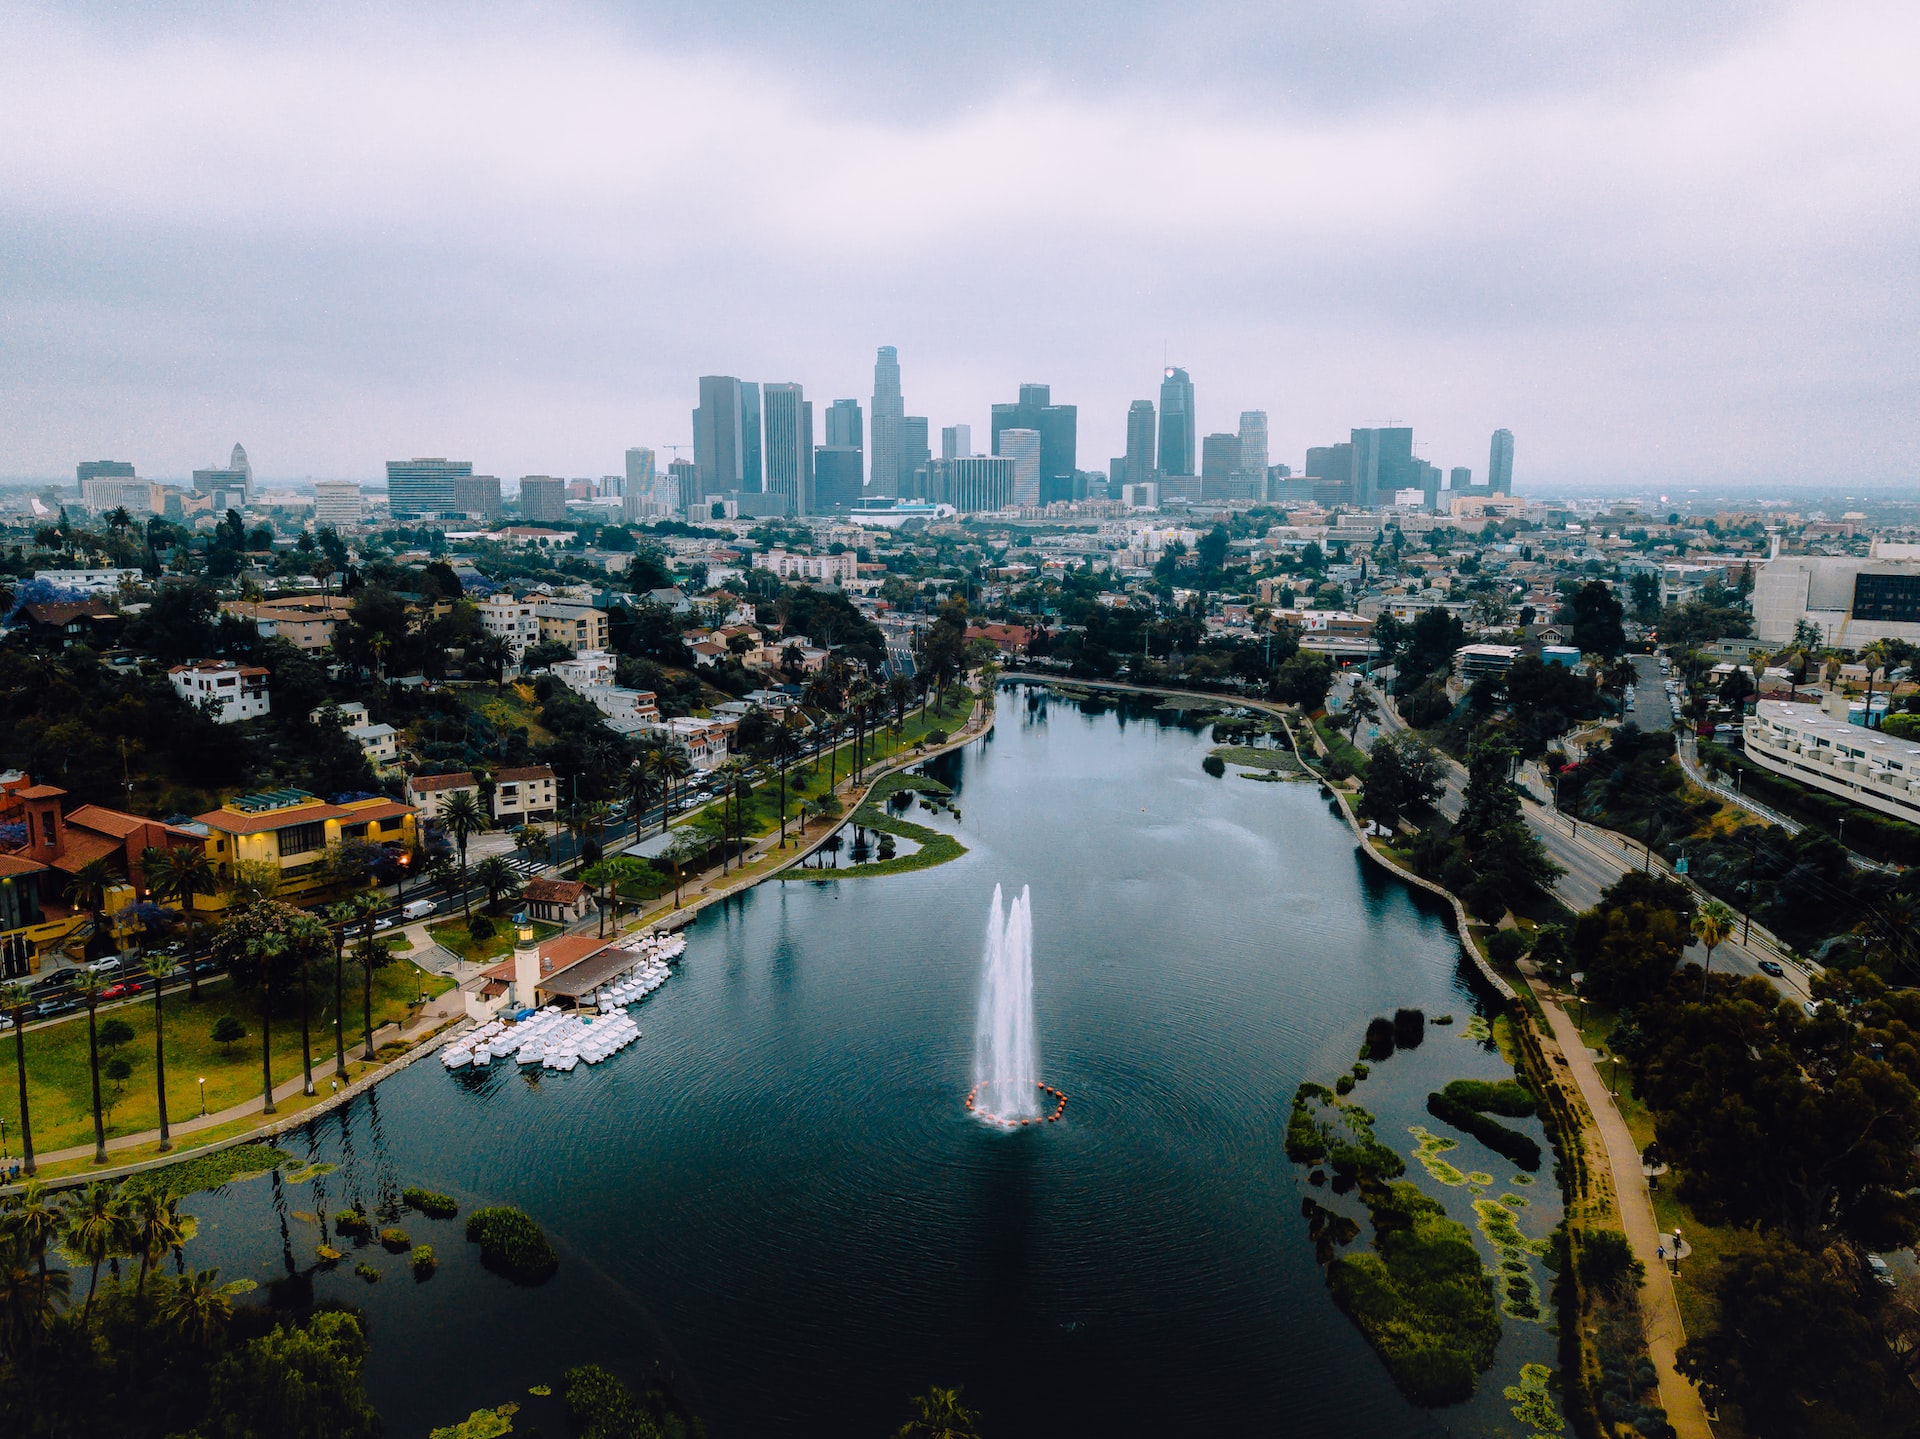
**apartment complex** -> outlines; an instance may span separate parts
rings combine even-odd
[[[190,705],[214,704],[212,715],[217,723],[227,724],[267,715],[270,711],[269,672],[265,667],[243,665],[227,660],[203,660],[171,667],[167,673],[176,693]]]
[[[587,605],[562,603],[542,603],[535,608],[541,643],[558,643],[575,650],[606,648],[608,641],[608,617],[606,612]]]
[[[280,870],[281,898],[292,898],[330,883],[323,864],[328,845],[351,839],[374,845],[393,844],[412,849],[417,841],[417,820],[412,806],[380,796],[337,805],[296,788],[237,797],[195,819],[207,829],[206,851],[223,876],[230,877],[239,862],[262,862]]]
[[[1760,699],[1744,724],[1746,757],[1768,770],[1898,819],[1920,824],[1920,744],[1849,723],[1844,714],[1803,703]]]
[[[503,767],[496,774],[492,810],[494,818],[501,828],[511,828],[538,820],[550,819],[557,809],[556,776],[550,766]]]

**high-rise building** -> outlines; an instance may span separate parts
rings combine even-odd
[[[1202,461],[1200,498],[1205,501],[1223,501],[1234,497],[1234,482],[1241,472],[1241,439],[1237,433],[1216,433],[1204,437],[1202,448]]]
[[[242,445],[236,442],[231,449],[228,468],[242,474],[250,488],[253,477],[250,462]]]
[[[903,496],[918,496],[925,477],[925,470],[931,459],[929,422],[926,416],[904,416],[901,422],[900,437],[899,472],[903,480],[897,492]]]
[[[76,468],[78,484],[82,486],[90,479],[132,479],[136,477],[135,466],[130,462],[102,460],[79,463]]]
[[[812,481],[814,477],[814,445],[811,403],[805,401],[800,383],[770,383],[764,386],[764,418],[766,491],[783,496],[785,515],[804,515],[812,512]]]
[[[1013,461],[1013,473],[1010,504],[1020,507],[1036,507],[1041,504],[1042,476],[1042,434],[1036,429],[1008,428],[995,435],[996,454]]]
[[[143,480],[120,477],[94,477],[83,481],[80,486],[82,503],[97,515],[123,508],[135,515],[164,513],[167,494],[172,493],[167,487]]]
[[[1489,488],[1493,494],[1510,495],[1512,491],[1512,471],[1514,440],[1512,432],[1504,427],[1493,432],[1491,443],[1489,473]]]
[[[825,413],[825,445],[838,448],[850,448],[864,452],[865,440],[862,409],[857,399],[837,399]]]
[[[1448,490],[1464,490],[1470,488],[1472,483],[1472,473],[1470,467],[1457,466],[1450,469],[1448,476]]]
[[[1240,447],[1239,468],[1242,474],[1264,485],[1269,463],[1268,419],[1264,410],[1243,411],[1240,416],[1238,436]]]
[[[1150,483],[1157,470],[1156,444],[1157,418],[1153,400],[1141,399],[1131,403],[1127,417],[1125,483]]]
[[[958,424],[942,428],[942,459],[964,458],[972,455],[971,429],[969,424]]]
[[[1158,467],[1163,476],[1194,476],[1196,430],[1193,386],[1186,370],[1170,366],[1164,373],[1160,396]]]
[[[1352,464],[1350,478],[1352,503],[1362,506],[1391,505],[1398,491],[1410,488],[1425,488],[1425,466],[1412,455],[1412,431],[1410,427],[1384,427],[1351,430]]]
[[[720,495],[745,488],[747,437],[744,409],[746,385],[733,376],[702,376],[699,380],[699,406],[693,411],[694,460],[704,495]],[[757,389],[755,385],[753,435],[757,455],[759,426]]]
[[[863,498],[863,455],[859,447],[848,445],[827,445],[816,448],[814,454],[814,474],[811,513],[823,514],[851,511]]]
[[[935,503],[949,504],[962,513],[996,512],[1014,502],[1017,461],[1012,456],[957,456],[930,462],[927,468],[928,481],[924,498]]]
[[[871,455],[869,493],[875,496],[895,496],[901,493],[900,430],[905,418],[900,369],[896,348],[882,345],[877,351],[871,412]]]
[[[1039,504],[1072,498],[1077,460],[1077,406],[1052,404],[1048,384],[1021,384],[1015,404],[994,404],[991,414],[992,453],[1010,454],[1001,444],[1002,435],[1016,429],[1032,430],[1040,436],[1039,474],[1040,478]]]
[[[672,493],[666,477],[658,471],[655,452],[651,448],[636,447],[627,449],[625,459],[625,487],[622,506],[622,520],[633,522],[649,517],[666,515],[681,508],[677,494]]]
[[[691,516],[701,509],[703,499],[697,466],[694,462],[676,458],[668,464],[667,492],[675,508]]]
[[[457,477],[454,482],[454,500],[453,509],[471,519],[490,521],[498,519],[502,511],[501,488],[499,477],[488,475],[483,476]]]
[[[567,501],[566,480],[557,477],[528,475],[521,478],[518,505],[522,518],[531,523],[564,523],[567,517]]]
[[[1310,447],[1306,454],[1305,476],[1317,482],[1313,491],[1313,499],[1320,504],[1353,503],[1354,444],[1350,441],[1328,446]]]
[[[456,509],[455,480],[472,476],[472,463],[436,457],[387,462],[389,513],[394,520],[436,516]]]
[[[251,494],[251,468],[242,445],[235,444],[232,449],[228,466],[224,468],[195,469],[192,473],[194,491],[198,494],[214,497],[216,507],[243,507]]]
[[[765,490],[765,476],[760,384],[742,381],[741,386],[741,413],[742,441],[741,490],[746,493],[757,493]]]
[[[315,497],[315,526],[348,527],[359,524],[363,511],[363,497],[360,483],[352,481],[316,481],[314,485]]]

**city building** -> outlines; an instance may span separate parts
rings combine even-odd
[[[468,792],[478,798],[479,787],[474,774],[465,771],[447,774],[410,776],[405,783],[405,798],[423,820],[437,821],[455,794]]]
[[[825,444],[830,447],[844,447],[864,451],[865,435],[862,409],[857,399],[845,398],[835,400],[825,413]]]
[[[83,493],[87,481],[95,479],[136,479],[135,466],[130,462],[100,460],[80,463],[76,466],[77,485]]]
[[[554,771],[546,765],[502,768],[496,772],[492,809],[493,817],[500,828],[507,829],[552,818],[557,809],[556,778]]]
[[[1164,372],[1160,395],[1159,438],[1157,467],[1162,477],[1189,477],[1195,475],[1196,438],[1194,388],[1186,370],[1170,366]]]
[[[567,503],[566,482],[559,477],[528,475],[521,478],[519,486],[518,507],[522,518],[532,524],[549,524],[564,523],[567,518]]]
[[[1481,678],[1503,676],[1523,651],[1519,646],[1477,643],[1464,646],[1455,652],[1454,661],[1455,674],[1462,683],[1469,686]]]
[[[678,510],[684,513],[691,513],[700,506],[701,496],[697,465],[690,460],[676,459],[668,464],[667,494]]]
[[[485,597],[475,605],[485,633],[504,641],[516,665],[526,649],[539,642],[539,627],[536,604],[529,600],[518,599],[508,592],[500,591]]]
[[[1239,435],[1225,432],[1205,436],[1202,445],[1202,458],[1200,500],[1212,502],[1235,498],[1234,485],[1240,474],[1242,445]]]
[[[227,660],[201,660],[171,667],[167,673],[176,693],[188,704],[207,709],[216,723],[227,724],[264,716],[270,712],[269,672],[265,667],[243,665]]]
[[[936,505],[949,505],[962,514],[1001,510],[1013,503],[1016,464],[1013,458],[1004,456],[971,456],[930,462],[925,500]]]
[[[812,404],[804,399],[802,386],[797,383],[770,383],[764,386],[764,431],[766,493],[782,497],[782,513],[791,516],[810,514],[814,475],[814,454]]]
[[[1510,430],[1503,428],[1494,431],[1491,439],[1489,473],[1489,488],[1494,494],[1507,495],[1512,494],[1512,470],[1514,438]]]
[[[452,510],[470,519],[490,522],[499,519],[503,510],[500,480],[496,475],[457,477],[455,478]]]
[[[33,579],[64,589],[77,590],[90,594],[111,595],[119,593],[124,586],[139,583],[143,580],[143,573],[139,568],[118,567],[112,568],[62,569],[35,569]]]
[[[1472,487],[1472,472],[1470,467],[1454,467],[1449,470],[1448,481],[1448,489],[1453,490],[1465,490]]]
[[[250,498],[252,474],[250,464],[241,445],[234,444],[227,467],[192,470],[192,487],[195,493],[211,497],[217,508],[244,508]]]
[[[1269,467],[1268,414],[1260,409],[1240,412],[1238,437],[1240,449],[1239,471],[1251,481],[1258,480],[1262,493],[1257,497],[1264,498],[1264,486]]]
[[[308,653],[329,649],[336,624],[348,615],[353,602],[343,596],[291,596],[260,601],[221,601],[220,608],[223,613],[252,621],[261,637],[279,637]]]
[[[1879,638],[1920,642],[1920,558],[1889,557],[1890,547],[1875,541],[1866,557],[1780,555],[1757,567],[1752,603],[1756,638],[1780,646],[1791,642],[1798,623],[1812,623],[1826,645],[1854,650]]]
[[[992,454],[1005,455],[1013,453],[1002,444],[1002,437],[1012,431],[1032,431],[1039,437],[1037,499],[1015,502],[1040,504],[1073,499],[1074,478],[1077,466],[1077,406],[1052,404],[1049,386],[1042,384],[1021,384],[1016,402],[993,404],[991,415]]]
[[[1017,507],[1036,507],[1041,504],[1042,486],[1041,465],[1042,437],[1039,431],[1031,429],[1011,428],[996,433],[994,440],[996,454],[1013,462],[1011,504]]]
[[[606,612],[587,605],[549,602],[538,605],[536,611],[541,642],[563,644],[574,650],[588,649],[605,650],[608,640],[608,617]]]
[[[473,476],[471,461],[451,461],[437,456],[386,462],[389,516],[395,520],[427,518],[458,512],[455,480]]]
[[[1153,400],[1134,400],[1129,407],[1126,426],[1126,448],[1123,473],[1110,473],[1109,480],[1110,493],[1117,493],[1123,484],[1152,484],[1158,474],[1156,453],[1157,417]]]
[[[122,508],[137,516],[164,514],[168,487],[144,480],[113,477],[97,477],[81,481],[82,506],[96,514],[103,514]]]
[[[967,424],[958,424],[941,428],[942,450],[941,458],[949,460],[968,457],[972,454],[971,427]]]
[[[878,348],[874,371],[874,389],[871,405],[871,460],[869,493],[875,496],[897,496],[901,494],[901,429],[905,416],[897,349],[892,346],[882,346]]]
[[[863,498],[863,457],[860,449],[852,446],[828,445],[815,448],[811,513],[829,514],[852,510]]]
[[[897,493],[904,497],[918,497],[925,482],[925,471],[932,458],[929,442],[929,424],[925,416],[906,416],[901,419],[898,462],[901,483]]]
[[[655,452],[649,448],[631,448],[626,451],[625,484],[622,500],[622,519],[629,523],[672,514],[684,508],[678,495],[671,474],[663,474],[657,470]]]
[[[1746,756],[1767,770],[1908,823],[1920,823],[1920,744],[1849,723],[1843,698],[1834,694],[1825,706],[1761,699],[1743,723]]]
[[[694,459],[702,497],[719,496],[733,491],[758,490],[758,456],[760,428],[758,386],[743,384],[736,376],[710,375],[699,378],[699,406],[693,411]],[[754,453],[754,484],[747,485],[749,447]],[[749,427],[748,403],[752,406]]]
[[[216,810],[194,817],[207,831],[206,852],[223,878],[231,879],[239,862],[257,862],[271,865],[280,871],[280,898],[297,902],[301,895],[335,882],[327,875],[324,862],[327,846],[349,839],[411,852],[419,842],[416,814],[410,805],[381,796],[334,805],[296,788],[231,798]],[[212,902],[224,906],[224,896]]]
[[[803,580],[839,586],[857,578],[857,556],[852,550],[837,554],[805,554],[791,553],[782,548],[773,548],[756,559],[756,568],[764,568],[782,580]]]
[[[364,511],[364,500],[360,483],[352,481],[316,481],[314,485],[315,499],[314,519],[316,525],[343,528],[359,525]]]

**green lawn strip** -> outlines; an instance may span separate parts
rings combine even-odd
[[[1313,721],[1314,727],[1327,747],[1329,754],[1342,760],[1350,773],[1364,778],[1368,765],[1367,756],[1351,742],[1344,732],[1334,729],[1326,717],[1320,717]]]
[[[875,783],[864,802],[850,816],[852,823],[912,841],[919,846],[913,853],[828,871],[835,877],[874,877],[929,868],[967,854],[967,848],[949,834],[892,815],[886,805],[893,795],[902,791],[932,796],[942,804],[953,792],[935,780],[895,770]],[[797,867],[781,877],[790,880],[820,879],[819,870]]]
[[[177,1163],[135,1174],[122,1182],[123,1197],[150,1191],[178,1197],[215,1189],[230,1181],[266,1173],[291,1160],[292,1156],[271,1144],[258,1143],[235,1146],[189,1157]]]
[[[202,986],[202,1000],[190,1004],[184,987],[165,998],[166,1063],[169,1118],[177,1123],[200,1114],[200,1078],[205,1077],[206,1107],[210,1113],[259,1096],[262,1085],[257,996],[239,994],[226,982]],[[29,1096],[36,1149],[47,1152],[93,1140],[87,1025],[84,1014],[26,1033]],[[103,1105],[112,1100],[108,1138],[154,1129],[159,1121],[154,1084],[153,1006],[150,998],[112,1011],[135,1031],[128,1043],[101,1053]],[[451,987],[452,981],[423,971],[409,961],[399,960],[374,972],[374,1025],[405,1020],[423,991],[436,995]],[[277,993],[272,1028],[275,1085],[300,1073],[300,1024],[297,996]],[[311,1030],[316,1080],[333,1072],[332,975],[324,971],[313,976]],[[350,1056],[361,1049],[361,976],[351,961],[346,968],[346,1028]],[[210,1033],[217,1019],[231,1013],[246,1026],[248,1036],[228,1047],[214,1043]],[[0,1088],[0,1111],[18,1148],[18,1085],[11,1080]],[[110,1056],[129,1062],[133,1075],[121,1086],[110,1085],[104,1074]],[[11,1068],[12,1037],[1,1044]]]
[[[438,945],[466,961],[475,962],[489,962],[501,959],[511,952],[516,941],[516,931],[509,919],[494,918],[495,931],[486,941],[474,942],[464,919],[455,919],[428,926],[428,934]],[[562,932],[562,926],[542,921],[532,921],[536,939],[542,941]]]

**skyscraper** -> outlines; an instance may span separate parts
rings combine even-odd
[[[1220,501],[1234,498],[1233,480],[1240,474],[1241,440],[1239,434],[1217,433],[1204,437],[1202,450],[1201,499],[1207,501]]]
[[[567,517],[567,486],[565,480],[559,477],[524,475],[520,481],[518,505],[522,517],[531,523],[563,523]]]
[[[929,463],[926,499],[938,503],[951,504],[961,513],[990,512],[1004,508],[1013,501],[1017,461],[1007,456],[974,456],[945,458]]]
[[[1512,470],[1514,439],[1512,432],[1504,427],[1493,432],[1491,443],[1489,473],[1489,488],[1493,494],[1508,495],[1512,494]]]
[[[1010,428],[996,434],[996,453],[1013,461],[1013,478],[1010,503],[1020,507],[1036,507],[1041,504],[1042,433],[1033,429]]]
[[[691,461],[676,458],[669,463],[667,487],[675,507],[691,516],[703,512],[701,488],[697,465]]]
[[[1318,482],[1314,490],[1314,501],[1323,504],[1349,503],[1353,501],[1354,445],[1349,441],[1329,446],[1310,447],[1306,453],[1306,476]]]
[[[435,457],[387,462],[389,513],[393,520],[434,516],[456,509],[455,479],[472,477],[472,463]],[[200,484],[196,472],[196,490]]]
[[[825,445],[832,447],[844,447],[864,451],[865,443],[862,409],[856,399],[836,399],[825,413]]]
[[[1126,462],[1124,479],[1115,483],[1150,483],[1157,470],[1156,446],[1157,420],[1154,402],[1142,398],[1131,403],[1127,418]]]
[[[1040,435],[1039,471],[1040,489],[1037,504],[1072,498],[1074,477],[1077,466],[1077,406],[1052,404],[1048,384],[1021,384],[1017,402],[992,406],[991,427],[994,454],[1010,454],[1001,444],[1001,436],[1014,429],[1029,429]]]
[[[1470,467],[1458,466],[1449,470],[1448,488],[1452,490],[1465,490],[1471,487],[1472,481],[1472,475]]]
[[[894,346],[882,346],[877,349],[871,410],[871,455],[869,493],[876,496],[894,496],[900,494],[900,429],[905,416],[897,351]]]
[[[317,526],[345,527],[359,524],[363,506],[362,490],[357,481],[316,481],[314,485],[315,497],[315,522]]]
[[[243,475],[246,483],[250,489],[253,476],[250,463],[242,445],[236,442],[232,448],[228,468]]]
[[[1239,421],[1238,439],[1240,447],[1239,471],[1263,487],[1269,465],[1268,420],[1265,410],[1242,411]]]
[[[969,457],[972,453],[971,430],[967,423],[943,427],[942,432],[942,459],[952,459]]]
[[[760,386],[753,382],[741,382],[741,413],[742,443],[741,488],[744,493],[759,493],[765,488],[761,412]]]
[[[932,457],[929,441],[929,424],[926,416],[904,416],[901,422],[900,438],[899,473],[902,479],[897,493],[903,496],[918,496],[924,479],[924,472]]]
[[[743,384],[733,376],[702,376],[699,380],[700,403],[693,413],[695,464],[704,495],[717,495],[744,489],[746,436],[743,409]],[[756,412],[754,426],[756,449],[759,424]]]
[[[1195,447],[1194,388],[1186,371],[1170,366],[1164,373],[1160,396],[1158,467],[1163,476],[1194,476]]]
[[[107,478],[132,479],[136,477],[134,464],[130,462],[102,461],[81,462],[76,466],[78,484],[84,485],[88,480]]]
[[[784,514],[803,515],[811,512],[810,482],[814,471],[814,449],[811,404],[804,400],[802,386],[797,383],[768,383],[764,388],[766,491],[784,496]]]
[[[858,447],[846,445],[826,445],[815,448],[814,456],[814,475],[811,513],[822,514],[851,511],[863,497],[862,452]]]
[[[490,521],[499,518],[502,509],[500,480],[495,476],[479,476],[457,477],[454,481],[454,497],[453,510],[470,518]]]
[[[650,448],[637,447],[626,450],[626,482],[622,508],[622,518],[630,523],[651,516],[665,515],[678,507],[677,498],[668,495],[664,477],[658,472],[655,452]]]

